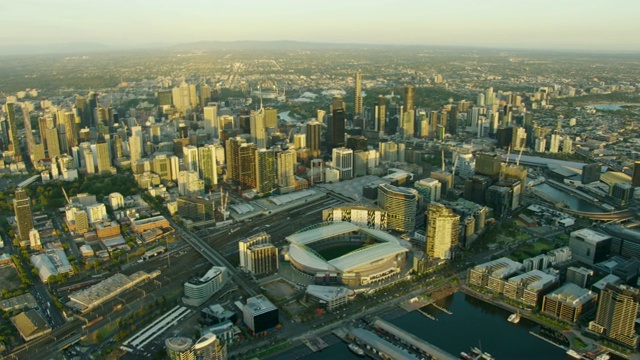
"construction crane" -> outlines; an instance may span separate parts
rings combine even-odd
[[[226,221],[229,214],[227,210],[229,193],[225,193],[221,187],[220,191],[221,195],[220,202],[219,210],[223,217],[223,220]]]
[[[291,140],[293,132],[295,129],[295,127],[292,127],[289,132],[287,139],[287,142],[290,143],[291,143],[292,140]]]
[[[61,187],[62,191],[67,202],[67,204],[71,205],[71,202],[67,195],[65,190],[64,187]]]
[[[458,161],[460,157],[458,152],[456,152],[456,156],[452,169],[452,175],[455,176],[455,172],[457,167]]]
[[[520,158],[521,160],[522,153],[524,149],[524,147],[521,147],[519,154],[516,161],[516,165],[519,166]]]

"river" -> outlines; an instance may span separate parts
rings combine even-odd
[[[472,346],[478,347],[494,356],[497,360],[512,359],[526,360],[531,359],[566,359],[565,351],[530,334],[539,330],[539,325],[524,318],[517,324],[508,323],[507,318],[510,313],[502,309],[462,293],[458,292],[437,302],[438,305],[448,310],[454,314],[449,315],[432,306],[428,306],[422,310],[436,317],[437,321],[431,320],[416,310],[389,321],[405,330],[412,333],[456,357],[463,351],[469,353]],[[305,360],[340,359],[358,359],[348,349],[345,343],[340,342],[312,355],[304,356]]]
[[[605,211],[597,206],[590,203],[584,200],[575,197],[559,189],[553,187],[546,183],[534,186],[534,189],[546,194],[550,196],[559,201],[563,201],[570,209],[585,212],[590,212],[601,213]]]

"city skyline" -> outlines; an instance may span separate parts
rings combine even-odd
[[[640,8],[637,2],[623,1],[623,6],[610,6],[604,3],[567,1],[559,3],[546,0],[529,4],[493,0],[477,3],[465,0],[451,3],[442,1],[430,2],[408,1],[399,6],[388,0],[378,0],[365,4],[334,1],[300,3],[283,0],[267,2],[209,2],[190,0],[178,7],[167,1],[154,2],[151,8],[148,3],[116,1],[98,6],[94,3],[71,0],[52,3],[40,0],[6,3],[3,8],[8,13],[29,15],[29,27],[24,27],[24,16],[5,17],[0,28],[0,47],[5,54],[27,52],[34,46],[45,45],[67,51],[164,46],[207,41],[298,41],[302,42],[386,45],[452,46],[610,52],[640,52],[640,40],[634,35],[640,32],[640,25],[632,17]]]

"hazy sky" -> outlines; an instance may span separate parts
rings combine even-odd
[[[532,1],[512,0],[279,0],[51,0],[9,0],[0,2],[0,45],[19,44],[28,45],[77,42],[95,42],[113,46],[126,46],[163,43],[169,44],[216,40],[287,40],[349,43],[455,45],[484,47],[572,49],[607,51],[640,51],[640,0],[536,0]]]

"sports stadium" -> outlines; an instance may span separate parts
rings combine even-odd
[[[333,277],[336,283],[350,286],[369,286],[383,281],[401,272],[405,265],[408,248],[403,246],[397,238],[381,230],[372,229],[345,222],[324,222],[305,228],[285,238],[290,245],[286,257],[296,269],[309,275],[316,277],[316,282],[325,277]]]

